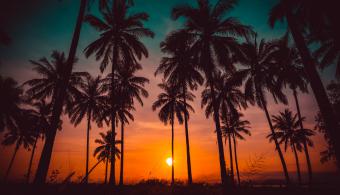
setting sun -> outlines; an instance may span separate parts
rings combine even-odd
[[[172,166],[172,164],[173,162],[171,157],[169,157],[166,159],[166,163],[168,166]]]

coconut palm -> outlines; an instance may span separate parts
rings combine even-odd
[[[275,58],[275,54],[276,48],[272,44],[267,42],[263,38],[258,44],[256,37],[254,41],[249,40],[243,44],[243,48],[244,56],[241,60],[241,64],[245,67],[240,71],[236,77],[242,77],[245,81],[245,95],[247,100],[252,104],[257,104],[260,108],[264,110],[271,132],[274,133],[274,129],[272,123],[269,112],[267,108],[267,103],[265,90],[268,90],[270,94],[272,94],[273,98],[276,103],[279,102],[286,104],[287,102],[286,96],[282,92],[282,86],[277,83],[275,77]],[[287,184],[291,183],[290,182],[287,167],[278,141],[274,138],[274,143],[280,159]]]
[[[4,146],[15,145],[14,152],[9,164],[9,166],[6,172],[4,177],[4,181],[6,182],[12,167],[14,161],[18,150],[21,148],[19,147],[24,147],[24,149],[30,150],[30,147],[34,144],[35,132],[31,130],[35,121],[32,118],[28,110],[21,110],[17,119],[15,127],[5,134],[2,143]]]
[[[233,139],[235,163],[236,170],[238,182],[238,186],[241,183],[239,171],[237,153],[237,143],[236,139],[242,140],[246,140],[242,134],[247,134],[245,135],[251,136],[250,127],[250,122],[247,120],[242,120],[243,114],[238,112],[233,112],[229,117],[222,121],[223,124],[222,129],[223,136],[229,139]],[[228,121],[225,120],[228,119]]]
[[[184,123],[183,122],[183,114],[189,116],[188,113],[189,110],[195,112],[192,106],[187,103],[184,103],[183,97],[181,92],[178,87],[170,85],[163,80],[163,83],[158,85],[164,92],[158,95],[157,100],[153,103],[152,107],[153,111],[160,109],[158,115],[160,120],[166,125],[170,120],[172,134],[171,139],[172,140],[171,145],[172,161],[174,161],[174,128],[175,116],[180,124]],[[193,101],[194,95],[189,92],[185,94],[188,101]],[[172,163],[172,173],[171,184],[174,185],[174,163]]]
[[[242,84],[242,80],[236,77],[232,77],[233,73],[229,72],[225,73],[218,72],[214,77],[215,100],[218,105],[221,119],[225,125],[229,126],[229,121],[228,117],[237,112],[236,108],[241,107],[246,108],[247,106],[244,94],[243,94],[239,88]],[[205,113],[208,118],[214,112],[213,105],[213,94],[210,86],[206,86],[208,87],[202,92],[202,109],[205,105],[206,108]],[[233,185],[234,183],[234,173],[232,151],[231,134],[227,134],[229,137],[229,151],[230,161],[231,179]]]
[[[236,4],[236,0],[221,0],[212,6],[208,0],[197,0],[197,7],[188,4],[178,5],[172,11],[172,16],[175,20],[181,17],[185,17],[184,30],[190,35],[193,40],[191,47],[200,69],[204,72],[207,84],[210,85],[212,92],[212,96],[215,97],[215,91],[213,87],[213,74],[219,65],[230,68],[230,63],[228,63],[228,56],[233,53],[239,53],[239,49],[237,41],[238,36],[246,37],[252,33],[250,27],[243,25],[235,18],[226,16]],[[224,157],[223,144],[220,125],[218,104],[215,102],[215,98],[213,98],[214,118],[219,152],[221,179],[222,183],[226,185],[227,175]]]
[[[292,90],[295,102],[297,112],[299,119],[301,129],[304,129],[302,117],[300,109],[300,106],[298,98],[298,90],[304,93],[308,92],[307,88],[308,82],[307,76],[301,63],[301,59],[299,54],[296,48],[289,46],[289,35],[285,34],[282,38],[278,40],[277,44],[278,44],[277,56],[276,57],[278,68],[277,66],[278,82]],[[306,157],[309,179],[310,184],[312,180],[312,168],[307,143],[303,143],[304,151]]]
[[[297,114],[293,115],[293,113],[286,108],[285,111],[278,114],[280,115],[272,116],[273,120],[274,126],[273,126],[276,132],[269,134],[268,137],[271,141],[274,139],[278,139],[280,144],[284,143],[285,152],[289,145],[294,153],[297,169],[297,175],[299,184],[303,183],[302,182],[299,161],[297,151],[302,151],[304,142],[308,143],[309,146],[313,146],[313,142],[311,141],[310,136],[314,135],[313,131],[309,129],[300,129],[300,122]],[[304,118],[301,119],[304,120]]]
[[[269,18],[269,24],[273,27],[278,20],[286,19],[289,28],[297,48],[299,50],[304,68],[309,79],[311,87],[319,107],[320,111],[325,123],[326,129],[330,136],[331,141],[334,145],[335,152],[338,166],[340,166],[340,141],[340,129],[336,115],[327,96],[327,94],[320,77],[316,69],[316,64],[309,50],[305,41],[306,38],[303,34],[310,25],[322,18],[318,13],[337,16],[338,11],[334,11],[336,6],[333,1],[321,2],[312,1],[290,0],[280,0],[272,9]],[[312,25],[318,29],[324,29],[319,25]],[[333,57],[328,55],[327,61],[332,61]],[[335,20],[336,17],[332,17],[332,24],[336,24]],[[336,50],[332,50],[332,55],[336,55]],[[325,4],[328,9],[325,10]],[[329,45],[324,48],[329,48]]]
[[[91,127],[91,121],[97,121],[100,119],[102,111],[103,111],[106,105],[105,104],[105,89],[103,86],[103,81],[100,76],[95,77],[95,78],[88,74],[85,78],[85,80],[79,87],[79,91],[76,95],[73,102],[71,104],[68,109],[68,112],[72,123],[76,126],[86,117],[87,121],[87,128],[86,133],[87,131],[86,142],[86,164],[85,175],[88,175],[89,161],[89,139]],[[86,178],[85,182],[88,183],[88,178]]]
[[[112,76],[112,85],[111,89],[114,89],[114,78],[116,70],[121,66],[140,66],[137,61],[141,59],[143,56],[148,57],[148,52],[146,48],[140,40],[141,37],[153,37],[153,32],[146,28],[144,28],[143,22],[148,19],[148,15],[143,12],[131,14],[128,14],[131,4],[124,0],[116,0],[112,2],[112,9],[107,4],[100,10],[103,17],[103,19],[90,15],[86,16],[86,21],[97,30],[101,33],[100,37],[89,45],[85,50],[85,54],[87,57],[95,53],[96,60],[101,60],[100,70],[103,72],[111,60],[112,66],[111,72]],[[111,154],[110,184],[115,184],[115,160]],[[111,124],[113,133],[115,133],[115,113],[112,109]],[[111,103],[114,104],[115,90],[110,90]],[[114,146],[112,149],[112,153],[114,153]],[[111,137],[115,140],[115,135]],[[112,143],[116,142],[112,139]],[[111,107],[113,110],[114,106]]]
[[[95,140],[95,143],[100,144],[98,147],[96,147],[93,155],[96,157],[97,155],[97,159],[105,162],[105,185],[107,182],[107,176],[108,168],[108,164],[111,158],[110,156],[111,154],[111,149],[112,131],[108,131],[105,133],[99,133],[100,137],[100,138]],[[115,157],[120,158],[120,152],[119,148],[115,146]],[[121,144],[119,140],[116,140],[115,145]]]
[[[2,132],[6,129],[10,130],[15,128],[16,122],[17,117],[18,119],[18,114],[20,111],[20,107],[19,107],[22,102],[22,98],[21,97],[22,93],[22,89],[18,86],[16,81],[15,80],[11,78],[7,78],[3,77],[0,74],[0,94],[1,92],[0,101],[0,132]]]
[[[163,73],[166,80],[173,85],[177,85],[181,86],[182,95],[183,97],[184,105],[186,105],[186,94],[188,90],[196,90],[198,86],[203,84],[204,80],[201,74],[197,69],[197,65],[194,62],[190,51],[189,44],[188,34],[182,31],[176,32],[176,31],[169,34],[164,42],[161,43],[161,48],[162,52],[170,56],[167,57],[163,57],[161,62],[156,71],[155,74],[156,75]],[[192,184],[191,161],[190,154],[189,133],[188,120],[188,116],[185,115],[184,118],[185,129],[186,143],[187,161],[188,179],[188,184]]]

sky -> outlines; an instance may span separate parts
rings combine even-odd
[[[135,7],[131,9],[132,13],[143,11],[151,15],[145,25],[155,33],[154,39],[141,39],[149,51],[149,57],[140,61],[144,69],[137,74],[149,78],[150,82],[146,87],[150,95],[144,102],[144,107],[137,105],[134,113],[135,121],[130,123],[126,128],[125,147],[125,180],[132,183],[145,179],[157,178],[170,180],[171,176],[171,168],[166,164],[166,160],[171,154],[171,128],[161,123],[158,118],[157,113],[152,111],[151,106],[161,91],[156,85],[162,81],[161,76],[154,77],[154,73],[163,55],[158,46],[168,33],[182,26],[181,21],[173,21],[170,16],[171,9],[176,5],[183,3],[196,4],[194,0],[135,0]],[[37,60],[43,57],[49,57],[53,50],[68,52],[69,47],[79,7],[79,1],[73,0],[29,0],[23,2],[19,0],[5,0],[0,12],[4,29],[11,35],[12,43],[8,46],[0,46],[0,75],[13,77],[20,83],[37,76],[32,70],[29,60]],[[253,179],[249,174],[251,161],[258,158],[262,158],[261,172],[255,177],[262,180],[283,179],[282,171],[277,153],[275,152],[273,143],[269,143],[266,137],[269,131],[264,112],[258,108],[250,106],[247,110],[242,110],[246,119],[251,122],[251,130],[252,136],[238,142],[238,158],[241,176],[243,180]],[[193,181],[208,182],[219,182],[219,172],[218,151],[213,120],[210,118],[206,119],[200,103],[201,86],[195,93],[196,98],[192,104],[195,110],[190,117],[189,126]],[[85,171],[86,121],[75,127],[69,122],[67,117],[63,116],[63,129],[57,133],[52,156],[49,173],[53,170],[60,170],[60,180],[73,171],[77,172],[73,179],[77,180]],[[270,40],[281,36],[285,31],[285,24],[279,24],[275,29],[271,29],[266,22],[270,8],[277,2],[273,0],[240,0],[229,16],[236,17],[244,24],[251,25],[261,38]],[[82,52],[86,46],[98,37],[98,33],[85,23],[82,30],[77,55],[79,60],[75,67],[75,71],[88,71],[94,76],[100,74],[99,63],[92,57],[87,59]],[[185,180],[187,175],[186,166],[185,138],[183,125],[175,124],[175,179]],[[320,164],[319,152],[326,148],[326,144],[321,135],[317,134],[313,139],[315,146],[310,149],[313,171],[319,174],[334,172],[335,168],[333,163]],[[299,96],[302,112],[306,118],[305,127],[314,128],[314,117],[318,109],[311,90],[309,94],[303,94]],[[14,163],[10,178],[17,181],[22,179],[27,170],[30,153],[22,149],[18,153]],[[275,114],[288,108],[296,112],[291,92],[287,90],[290,105],[275,104],[268,95],[268,106],[270,114]],[[0,146],[0,178],[4,175],[14,148]],[[91,154],[90,167],[98,161],[92,156],[92,152],[97,145],[94,140],[99,138],[99,132],[106,132],[109,127],[99,128],[93,123],[90,135],[90,148]],[[90,182],[103,182],[105,166],[102,162],[90,177]],[[295,163],[292,153],[289,149],[284,154],[291,176],[295,178]],[[332,80],[332,67],[320,73],[325,84]],[[43,142],[39,141],[33,164],[33,171],[35,171],[38,163]],[[302,171],[306,173],[306,165],[303,153],[299,154]],[[88,12],[99,16],[96,4],[92,4]],[[229,167],[229,157],[225,148],[226,163]],[[119,171],[119,162],[115,168]],[[2,133],[0,140],[4,139]],[[109,72],[105,71],[104,76]]]

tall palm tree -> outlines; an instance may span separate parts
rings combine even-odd
[[[251,28],[240,23],[236,18],[230,17],[226,18],[226,16],[236,4],[236,0],[221,0],[212,6],[208,0],[197,0],[198,7],[193,7],[192,5],[186,4],[176,6],[172,11],[172,16],[175,20],[181,17],[185,18],[184,30],[192,37],[193,41],[191,47],[196,60],[200,68],[204,73],[206,78],[206,82],[210,85],[214,97],[215,91],[213,87],[213,74],[218,66],[218,65],[231,67],[231,66],[228,62],[228,55],[232,52],[239,52],[239,49],[237,41],[238,36],[246,37],[252,32]],[[221,178],[222,184],[226,184],[227,179],[227,175],[224,157],[223,146],[218,109],[219,111],[218,105],[213,97],[214,118],[219,152]]]
[[[237,78],[231,76],[237,73],[228,72],[224,73],[218,72],[214,77],[214,82],[215,96],[213,96],[212,90],[209,85],[202,93],[202,108],[206,105],[206,109],[205,113],[208,118],[214,111],[213,106],[213,97],[218,105],[222,123],[229,127],[230,116],[237,112],[236,108],[239,107],[247,108],[246,100],[244,95],[239,88],[242,84],[242,79]],[[231,173],[231,181],[234,185],[234,169],[233,164],[232,145],[231,141],[232,137],[232,134],[225,134],[228,136],[229,144],[230,167]]]
[[[265,94],[265,90],[268,90],[273,97],[276,103],[279,101],[286,104],[287,102],[286,96],[282,93],[281,88],[282,86],[277,83],[275,79],[275,61],[275,54],[274,56],[276,50],[271,43],[267,43],[263,38],[258,44],[256,39],[256,37],[254,41],[249,40],[243,44],[243,48],[244,56],[241,60],[241,64],[245,67],[239,73],[236,77],[243,77],[245,80],[245,95],[248,101],[252,104],[257,104],[260,108],[264,110],[271,132],[274,133],[274,129],[272,123],[269,112],[267,108],[267,102]],[[290,181],[286,164],[282,151],[281,151],[279,143],[274,136],[274,141],[276,149],[278,153],[282,166],[286,182],[289,185]]]
[[[313,146],[313,143],[309,137],[315,134],[311,129],[300,129],[300,122],[297,114],[293,115],[293,113],[286,108],[285,111],[278,114],[280,115],[272,116],[274,125],[273,127],[277,131],[268,135],[271,140],[275,139],[279,139],[279,144],[284,143],[285,152],[289,145],[294,153],[296,163],[297,171],[297,176],[299,184],[303,183],[302,182],[299,161],[297,151],[302,151],[304,141],[307,142],[309,146]],[[304,120],[304,118],[301,119]]]
[[[100,10],[103,17],[103,19],[90,15],[86,16],[86,21],[97,30],[101,33],[100,37],[89,45],[85,50],[85,54],[87,57],[93,54],[96,56],[96,60],[102,59],[100,67],[100,71],[104,71],[111,59],[112,67],[111,71],[112,77],[112,85],[111,89],[114,89],[115,72],[118,66],[140,66],[137,61],[141,59],[143,56],[148,57],[148,52],[146,48],[140,40],[141,37],[153,37],[155,33],[144,27],[143,22],[148,20],[148,16],[145,12],[130,14],[128,13],[131,6],[131,4],[125,0],[116,0],[112,2],[112,8],[111,10],[107,4]],[[115,160],[111,154],[110,184],[115,184]],[[115,133],[115,113],[112,109],[111,124],[113,133]],[[114,104],[115,90],[110,90],[111,103]],[[114,143],[115,136],[112,136],[112,143]],[[112,147],[112,153],[114,153],[114,147]],[[111,107],[113,110],[114,106]]]
[[[86,164],[85,175],[88,175],[89,159],[89,140],[91,125],[91,121],[97,121],[101,118],[101,114],[105,107],[105,89],[103,86],[103,81],[100,76],[95,78],[88,74],[85,78],[85,80],[79,87],[79,91],[70,106],[68,110],[70,118],[72,123],[76,126],[86,117],[87,121],[87,125],[86,148]],[[84,182],[88,183],[88,176]]]
[[[333,7],[332,10],[336,10],[336,6],[333,1],[321,2],[310,1],[294,0],[280,0],[272,9],[269,18],[269,23],[273,28],[276,22],[276,21],[286,19],[289,28],[295,43],[301,55],[303,65],[310,82],[311,87],[319,107],[320,111],[325,123],[326,129],[330,136],[330,139],[334,146],[338,166],[340,167],[340,141],[340,126],[335,113],[327,96],[326,92],[316,68],[316,64],[307,46],[303,33],[309,25],[319,18],[323,18],[317,13],[320,13],[320,8],[324,8],[324,4],[330,7]],[[327,13],[336,13],[339,11],[335,11]],[[319,25],[317,29],[322,29]],[[336,21],[334,17],[332,21]],[[330,58],[327,60],[331,60],[331,56]]]
[[[110,163],[111,156],[110,158],[111,153],[111,149],[112,131],[108,131],[105,133],[98,133],[100,134],[100,138],[95,140],[95,143],[100,144],[98,147],[96,147],[93,155],[96,156],[98,160],[102,160],[105,161],[105,185],[107,182],[107,178],[108,166],[109,161]],[[120,158],[120,151],[118,147],[115,147],[115,157]],[[120,141],[116,140],[115,145],[121,144],[120,143]]]
[[[18,119],[18,114],[20,111],[20,107],[19,107],[22,102],[22,89],[18,86],[16,81],[15,80],[11,78],[7,78],[3,77],[0,75],[0,94],[1,92],[0,101],[0,132],[2,132],[6,129],[10,130],[15,128],[16,122],[17,117]]]
[[[67,90],[69,82],[69,77],[71,77],[73,66],[74,60],[75,62],[77,48],[80,36],[80,33],[85,13],[88,2],[88,0],[81,0],[75,28],[73,35],[67,60],[64,72],[65,79],[58,85],[58,91],[55,96],[55,104],[53,105],[52,112],[51,123],[46,140],[43,151],[42,152],[42,156],[39,162],[38,168],[35,179],[34,183],[44,183],[47,175],[52,153],[54,141],[59,124],[63,108],[65,97]]]
[[[23,110],[19,112],[19,117],[17,118],[15,128],[12,129],[4,135],[4,139],[1,143],[6,146],[15,144],[14,152],[9,164],[9,166],[6,172],[4,177],[4,181],[6,182],[10,172],[17,153],[17,152],[22,145],[25,149],[30,150],[31,145],[33,145],[35,135],[34,131],[32,131],[33,121],[28,110]]]
[[[188,110],[193,111],[195,110],[188,103],[184,103],[183,96],[182,98],[183,93],[181,93],[179,89],[175,86],[171,86],[170,84],[163,81],[164,82],[158,85],[164,92],[158,95],[157,100],[153,103],[152,107],[153,111],[160,109],[158,115],[160,120],[166,124],[170,121],[171,127],[171,138],[172,142],[171,146],[172,160],[174,162],[174,126],[175,116],[180,124],[184,123],[183,122],[183,115],[185,112],[188,117]],[[194,97],[192,93],[186,93],[186,98],[188,101],[192,101]],[[172,164],[172,173],[171,184],[174,185],[174,163]]]
[[[250,122],[247,120],[242,120],[243,114],[238,112],[237,113],[233,113],[228,119],[229,121],[222,120],[223,124],[222,128],[222,132],[224,136],[233,139],[234,150],[235,160],[235,164],[238,182],[238,185],[242,184],[241,183],[239,171],[237,153],[237,143],[236,139],[245,140],[244,136],[241,134],[243,133],[249,136],[251,136],[250,127]]]
[[[160,46],[163,53],[170,55],[167,57],[163,57],[162,60],[155,73],[155,75],[162,73],[164,74],[164,78],[168,80],[172,85],[177,85],[181,86],[182,95],[185,106],[186,104],[186,95],[188,90],[196,90],[198,86],[203,84],[204,80],[200,72],[199,72],[190,52],[188,34],[183,31],[176,32],[176,31],[169,34],[164,42],[162,42]],[[190,157],[189,131],[188,122],[188,116],[184,115],[185,132],[186,140],[187,163],[188,177],[188,184],[192,184],[191,158]]]
[[[26,92],[30,99],[37,99],[39,100],[49,98],[51,99],[52,113],[50,126],[48,131],[46,131],[46,138],[41,157],[39,163],[34,183],[44,183],[46,178],[52,152],[54,142],[56,134],[56,131],[54,131],[54,127],[58,129],[60,125],[60,115],[58,110],[60,102],[59,92],[61,91],[61,87],[67,78],[67,85],[66,90],[62,98],[62,110],[64,106],[70,104],[75,96],[78,92],[77,87],[82,81],[82,77],[86,75],[86,73],[80,72],[72,72],[69,77],[65,71],[66,71],[68,64],[67,60],[63,52],[53,51],[51,55],[51,61],[46,58],[42,58],[38,61],[30,61],[33,65],[33,70],[39,74],[40,78],[35,78],[27,81],[23,84],[29,86],[29,88]],[[75,64],[76,59],[72,60]],[[56,124],[53,123],[57,120]]]
[[[303,123],[298,97],[298,90],[304,93],[308,93],[308,81],[307,76],[304,70],[303,66],[301,66],[301,58],[296,48],[289,46],[289,36],[287,32],[282,38],[278,40],[277,45],[278,43],[278,48],[276,57],[278,68],[277,66],[278,82],[292,90],[296,106],[297,113],[299,118],[300,126],[301,129],[304,129]],[[307,166],[308,170],[309,182],[310,184],[312,181],[312,169],[307,142],[303,143],[305,156],[306,156]]]

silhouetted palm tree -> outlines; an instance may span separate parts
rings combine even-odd
[[[103,80],[99,76],[95,78],[88,74],[85,78],[85,81],[79,86],[79,90],[69,108],[68,107],[68,112],[72,123],[76,126],[86,117],[87,121],[86,152],[86,166],[85,175],[88,175],[89,159],[89,135],[91,127],[91,121],[96,121],[100,120],[102,113],[105,107],[105,89],[102,84],[103,84]],[[88,176],[84,182],[88,183]]]
[[[111,149],[112,131],[107,131],[106,134],[101,132],[102,133],[99,133],[101,138],[95,140],[95,143],[100,144],[95,150],[93,155],[96,156],[98,160],[102,160],[105,161],[105,185],[107,182],[107,176],[108,168],[108,164],[111,158],[110,156],[111,154]],[[118,147],[115,147],[115,156],[118,158],[120,158],[120,151]],[[120,141],[116,140],[115,145],[120,144]]]
[[[171,152],[172,150],[172,161],[174,162],[174,126],[175,116],[180,124],[184,123],[183,122],[183,115],[185,112],[188,117],[188,110],[193,112],[194,110],[190,104],[184,102],[181,91],[176,86],[172,86],[168,83],[164,82],[158,85],[164,92],[158,95],[157,100],[153,103],[152,107],[153,111],[154,111],[160,108],[158,115],[160,120],[166,124],[170,121],[172,133]],[[186,92],[186,98],[188,101],[192,101],[194,97],[190,92]],[[174,163],[172,165],[172,175],[171,184],[174,185]]]
[[[155,73],[155,75],[162,73],[164,74],[164,78],[173,85],[181,86],[182,95],[183,97],[184,105],[186,105],[186,94],[188,90],[196,90],[199,85],[203,85],[204,79],[200,73],[197,68],[197,64],[195,64],[189,47],[190,45],[188,37],[190,35],[183,31],[177,32],[175,31],[167,36],[166,40],[162,42],[160,46],[163,53],[170,55],[167,57],[163,57],[162,60]],[[191,162],[190,153],[189,135],[188,120],[188,116],[185,115],[184,118],[185,130],[186,142],[187,160],[188,180],[188,184],[192,184]]]
[[[310,84],[324,120],[327,132],[329,133],[331,141],[334,145],[338,165],[340,168],[340,141],[340,129],[337,118],[329,100],[326,92],[316,68],[316,64],[307,46],[303,33],[308,29],[305,29],[315,21],[324,18],[319,15],[325,6],[334,7],[330,9],[335,10],[336,6],[333,1],[322,2],[314,1],[288,0],[280,0],[272,9],[269,18],[269,24],[273,27],[276,21],[286,19],[289,28],[295,43],[301,55],[302,62],[309,79]],[[324,29],[319,24],[316,29]],[[336,17],[332,17],[332,22],[335,22]],[[332,59],[332,57],[328,56],[327,61]],[[331,14],[339,11],[327,12]],[[332,23],[337,27],[336,23]],[[328,46],[324,47],[328,49]]]
[[[211,5],[208,0],[197,0],[197,7],[187,4],[176,6],[172,11],[172,16],[175,20],[181,17],[185,18],[184,30],[190,35],[193,41],[191,48],[201,70],[204,72],[207,82],[211,87],[213,97],[215,96],[215,91],[213,87],[213,74],[219,65],[230,68],[231,64],[228,63],[228,56],[234,52],[239,53],[239,49],[236,37],[239,36],[247,37],[252,32],[250,27],[243,25],[236,19],[232,17],[227,18],[225,17],[235,5],[236,1],[232,0],[222,1],[218,1],[215,5]],[[214,120],[216,128],[216,132],[219,152],[220,167],[221,175],[221,182],[226,185],[227,177],[223,148],[223,144],[221,132],[218,108],[218,105],[213,98]]]
[[[241,60],[241,64],[247,68],[241,70],[236,77],[243,77],[245,80],[245,95],[248,101],[252,104],[257,104],[260,108],[264,110],[271,132],[274,133],[274,129],[272,123],[267,107],[267,102],[265,94],[265,90],[268,90],[273,96],[275,103],[279,101],[286,104],[287,102],[286,96],[282,93],[281,89],[281,85],[277,84],[274,73],[275,67],[275,48],[271,43],[267,43],[263,38],[258,45],[256,38],[253,42],[249,40],[243,44],[243,48],[244,56]],[[275,147],[278,152],[287,184],[291,183],[290,182],[287,167],[278,141],[274,138]]]
[[[104,71],[111,59],[112,67],[111,73],[112,75],[112,85],[111,89],[114,89],[114,74],[119,66],[140,66],[136,60],[141,60],[142,56],[148,57],[148,52],[146,48],[140,40],[141,37],[152,37],[154,36],[153,32],[146,28],[144,28],[143,22],[148,19],[148,15],[143,12],[131,14],[129,16],[128,12],[131,4],[124,0],[116,0],[112,2],[112,9],[110,9],[107,4],[103,9],[100,10],[104,20],[93,15],[89,15],[85,18],[87,22],[101,33],[100,38],[90,44],[85,50],[85,54],[87,57],[95,53],[97,60],[102,59],[100,67],[100,71]],[[111,160],[110,183],[115,185],[115,160],[111,154]],[[111,122],[112,130],[115,134],[115,112],[112,110]],[[110,95],[112,104],[114,104],[115,91],[111,90]],[[111,137],[115,140],[115,135]],[[112,148],[112,153],[114,153],[114,148]],[[112,140],[113,144],[116,141]]]
[[[300,185],[302,183],[301,176],[299,161],[297,151],[302,151],[304,142],[308,143],[309,146],[313,146],[313,143],[309,137],[315,134],[311,129],[300,129],[300,122],[297,114],[293,115],[292,112],[285,108],[285,111],[278,114],[280,115],[272,116],[274,125],[275,132],[268,135],[271,141],[274,139],[278,139],[280,144],[284,142],[284,147],[286,152],[288,146],[291,147],[295,157],[297,169],[297,176]],[[304,118],[301,119],[304,120]]]
[[[247,120],[242,120],[243,114],[238,112],[236,113],[232,113],[229,118],[228,116],[228,121],[222,120],[223,125],[222,128],[222,132],[224,136],[229,138],[230,140],[230,136],[233,140],[234,148],[235,162],[236,172],[237,172],[238,186],[241,183],[239,171],[237,153],[237,143],[236,139],[245,140],[245,139],[242,134],[243,133],[247,135],[251,136],[250,127],[250,122]]]
[[[2,132],[6,129],[11,130],[15,128],[17,117],[18,119],[18,114],[20,111],[20,107],[19,107],[22,102],[22,100],[21,96],[23,91],[22,90],[17,84],[17,83],[14,79],[10,78],[5,78],[0,75],[0,94],[1,92],[0,99],[0,132]]]
[[[299,104],[298,97],[298,90],[304,93],[308,93],[308,80],[304,70],[303,66],[301,66],[301,59],[299,54],[296,48],[289,46],[289,36],[287,32],[284,36],[277,41],[278,47],[277,53],[275,59],[276,57],[278,67],[277,68],[278,80],[279,84],[283,84],[286,88],[288,86],[292,90],[296,106],[297,113],[299,118],[300,126],[301,129],[304,129],[302,121],[302,117]],[[306,157],[309,179],[310,184],[312,180],[312,168],[308,148],[307,143],[304,143],[304,152]]]
[[[22,145],[25,149],[29,150],[31,146],[34,143],[35,133],[32,129],[33,126],[35,121],[33,120],[32,119],[28,110],[21,110],[18,117],[16,121],[15,127],[8,132],[4,135],[4,139],[1,143],[6,146],[15,144],[14,152],[4,177],[4,181],[6,182],[12,167],[14,161],[18,150]]]
[[[239,89],[242,84],[242,79],[237,78],[232,76],[232,72],[224,73],[218,72],[214,77],[214,86],[215,94],[214,98],[210,85],[202,92],[202,108],[206,105],[206,118],[214,112],[213,105],[213,97],[218,105],[222,123],[229,127],[229,121],[230,121],[229,117],[237,112],[236,108],[241,107],[246,108],[247,106],[244,94]],[[232,134],[225,134],[228,136],[229,144],[230,165],[231,175],[231,179],[233,185],[234,183],[234,172],[232,152],[232,145],[231,141],[232,137]]]
[[[55,96],[55,101],[53,105],[52,112],[51,123],[43,150],[41,159],[40,159],[36,175],[34,182],[37,183],[44,183],[47,175],[52,153],[55,137],[59,124],[64,104],[65,96],[66,96],[69,83],[69,77],[71,77],[72,70],[73,68],[73,64],[76,58],[76,53],[79,40],[80,36],[80,33],[85,13],[88,2],[88,0],[81,0],[80,3],[79,13],[78,14],[76,24],[71,43],[69,53],[65,67],[64,71],[64,75],[65,79],[58,85],[58,91]]]

